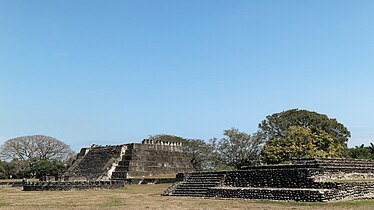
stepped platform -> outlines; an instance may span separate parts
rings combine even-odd
[[[126,184],[147,184],[170,183],[174,182],[175,178],[151,178],[158,175],[173,174],[183,172],[188,172],[192,171],[192,164],[183,151],[183,145],[180,143],[164,141],[143,140],[142,144],[136,143],[108,146],[93,145],[89,148],[82,148],[77,156],[76,160],[63,176],[63,182],[39,182],[28,184],[23,184],[24,190],[58,190],[81,189],[86,189],[93,188],[104,189],[117,187]]]
[[[244,167],[240,170],[234,171],[210,172],[201,172],[178,174],[176,183],[165,191],[162,195],[226,198],[259,199],[269,200],[300,201],[317,202],[332,201],[346,199],[360,199],[374,196],[374,161],[345,159],[300,159],[296,160],[292,160],[289,164],[251,167]]]
[[[163,141],[158,141],[154,142],[150,140],[143,140],[142,144],[135,143],[110,146],[102,146],[94,145],[89,148],[82,148],[76,160],[64,175],[64,181],[123,181],[126,179],[134,177],[148,177],[158,175],[192,171],[192,166],[189,160],[183,151],[183,145],[179,143]]]
[[[123,152],[127,149],[120,145],[114,146],[104,146],[106,147],[98,146],[93,146],[90,148],[83,148],[78,155],[76,160],[74,163],[67,171],[64,175],[66,181],[107,181],[111,180],[111,170],[116,163],[122,158]]]
[[[187,176],[181,181],[174,185],[163,193],[163,195],[184,196],[204,197],[208,197],[208,190],[213,187],[220,186],[222,182],[224,179],[224,175],[219,173],[192,173]]]

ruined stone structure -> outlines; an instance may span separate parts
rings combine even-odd
[[[76,160],[64,175],[65,181],[99,181],[120,180],[124,180],[127,178],[136,177],[149,176],[182,172],[188,172],[192,171],[192,165],[186,156],[183,152],[181,143],[162,141],[143,140],[142,144],[135,143],[111,146],[102,146],[94,145],[89,148],[82,148]]]
[[[111,189],[120,188],[124,186],[124,185],[123,181],[96,181],[88,182],[82,181],[84,182],[31,182],[25,183],[21,186],[23,186],[23,191],[64,191],[75,190],[96,189]]]
[[[235,171],[211,172],[199,172],[178,174],[176,183],[166,190],[163,195],[227,198],[258,199],[315,202],[330,201],[348,199],[364,198],[370,196],[374,196],[374,161],[364,160],[340,159],[300,159],[291,161],[289,165],[276,165],[252,167],[248,167]]]

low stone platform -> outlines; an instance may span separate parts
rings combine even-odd
[[[120,188],[124,186],[124,182],[122,181],[99,181],[87,182],[83,181],[85,182],[28,182],[23,184],[23,191],[65,191],[74,190],[93,189],[111,189]]]
[[[177,175],[177,182],[166,190],[162,195],[228,198],[257,199],[272,200],[317,202],[332,201],[346,199],[359,199],[370,197],[374,195],[374,161],[362,160],[340,159],[299,159],[285,165],[275,165],[252,167],[246,167],[241,170],[233,171],[209,172],[200,172],[180,174]]]
[[[64,181],[60,182],[45,182],[41,181],[35,182],[17,182],[17,185],[11,185],[17,187],[23,187],[23,191],[65,191],[72,190],[95,189],[111,189],[120,188],[126,185],[137,184],[156,184],[173,183],[177,180],[174,178],[135,178],[131,179],[127,179],[120,181],[80,181],[68,182]]]

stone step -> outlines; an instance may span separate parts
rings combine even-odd
[[[223,177],[219,176],[190,176],[186,178],[191,179],[206,179],[204,178],[211,179],[221,179],[225,177],[221,176]]]
[[[185,180],[221,180],[224,178],[209,177],[204,177],[206,178],[202,177],[190,177]]]
[[[214,188],[209,188],[207,194],[212,197],[229,198],[234,198],[268,200],[280,200],[293,201],[314,202],[318,201],[318,202],[326,200],[326,195],[332,192],[328,189],[321,189],[299,188],[264,188],[242,187],[212,187]]]
[[[216,174],[212,173],[214,174],[208,173],[193,173],[189,175],[192,176],[201,176],[205,177],[212,176],[224,176],[224,174]]]
[[[118,165],[125,166],[129,166],[129,165],[131,161],[129,160],[123,160],[119,161]]]
[[[196,186],[216,186],[220,184],[220,182],[184,182],[183,185]]]
[[[217,187],[218,186],[200,185],[180,185],[176,188],[179,189],[185,189],[189,188],[196,189],[205,189],[213,187]]]
[[[179,193],[190,192],[199,193],[197,192],[202,193],[206,193],[208,190],[208,188],[176,188],[174,192]]]
[[[218,184],[216,183],[182,183],[182,184],[178,186],[215,186]]]
[[[224,178],[218,177],[189,177],[185,180],[220,180]]]
[[[189,174],[189,176],[198,176],[205,177],[214,176],[221,177],[225,175],[223,174]]]
[[[212,176],[208,176],[204,177],[205,176],[191,176],[189,177],[185,177],[188,179],[222,179],[223,177]]]
[[[129,167],[127,166],[122,166],[120,165],[115,168],[115,172],[127,172]]]
[[[116,172],[116,171],[112,173],[112,179],[123,179],[127,178],[127,173],[125,172]]]
[[[177,187],[179,188],[175,189],[175,192],[184,192],[188,191],[195,192],[205,192],[209,189],[207,188],[181,188]]]
[[[175,195],[187,195],[185,194],[192,195],[207,195],[207,190],[203,191],[202,190],[198,191],[186,190],[177,190],[172,193]]]
[[[218,183],[222,180],[204,180],[198,179],[200,180],[186,180],[185,183]]]
[[[173,196],[182,196],[197,197],[208,197],[208,195],[204,194],[206,193],[198,194],[187,194],[189,193],[182,194],[178,194],[172,193],[168,195]]]
[[[132,160],[132,156],[130,155],[126,156],[128,155],[124,156],[123,155],[122,161],[131,161]]]

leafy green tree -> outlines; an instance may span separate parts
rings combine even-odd
[[[371,142],[369,147],[368,145],[368,149],[370,153],[374,155],[374,144],[372,143]]]
[[[183,149],[184,151],[190,159],[191,163],[193,166],[195,170],[200,171],[206,170],[210,170],[214,169],[215,165],[215,160],[216,158],[212,145],[211,145],[200,139],[189,139],[184,143],[184,147]]]
[[[33,175],[37,178],[41,178],[44,176],[59,176],[63,174],[66,170],[67,169],[66,164],[63,163],[63,162],[56,160],[33,160],[31,163],[31,167],[30,169]]]
[[[350,133],[346,127],[335,119],[330,118],[326,115],[315,112],[304,110],[292,109],[286,111],[274,114],[266,117],[259,125],[259,129],[266,141],[271,141],[274,139],[282,138],[286,137],[287,130],[292,126],[299,126],[308,128],[314,130],[319,130],[323,131],[327,133],[338,143],[346,148],[347,141],[350,136]]]
[[[15,178],[31,178],[32,176],[32,174],[30,168],[30,160],[21,160],[15,159],[9,162],[9,163],[11,170],[9,170],[9,173]]]
[[[10,175],[8,170],[7,168],[9,167],[9,163],[0,160],[0,179],[7,179],[9,176]]]
[[[268,142],[262,149],[262,158],[268,163],[278,163],[292,159],[297,158],[340,158],[344,156],[344,152],[345,150],[344,146],[340,144],[326,132],[322,130],[313,130],[309,128],[305,127],[297,126],[291,126],[283,133],[282,137],[275,138]]]
[[[263,139],[259,133],[256,133],[252,135],[242,132],[235,128],[231,128],[224,131],[224,138],[218,139],[212,139],[212,145],[214,146],[218,159],[226,166],[234,168],[239,169],[243,166],[254,165],[258,164],[260,160],[260,156],[261,146],[263,143]]]
[[[328,142],[331,148],[334,147],[333,151],[338,153],[334,155],[319,155],[315,154],[311,157],[319,157],[323,156],[330,157],[346,157],[348,153],[347,143],[350,133],[346,127],[335,119],[332,119],[323,114],[318,114],[320,113],[304,110],[293,109],[273,114],[269,116],[259,124],[259,131],[262,135],[267,146],[263,152],[264,159],[271,162],[277,162],[286,159],[286,156],[275,158],[269,158],[271,149],[273,148],[276,155],[280,154],[273,146],[280,142],[287,140],[291,141],[290,144],[294,141],[290,136],[296,137],[292,132],[311,132],[314,135],[321,135],[325,136],[326,134],[333,139],[333,144]],[[316,144],[315,150],[327,151],[326,148],[320,148],[321,144]],[[308,128],[309,131],[306,130],[302,131],[300,129],[296,131],[295,128],[290,130],[291,127],[299,127]],[[293,152],[297,153],[293,155],[289,152],[285,153],[292,157],[302,157],[295,151]]]
[[[374,150],[373,146],[374,146],[371,142],[371,145],[369,147],[365,147],[363,143],[361,146],[356,146],[353,148],[349,148],[348,151],[348,155],[350,158],[359,159],[374,159]]]

